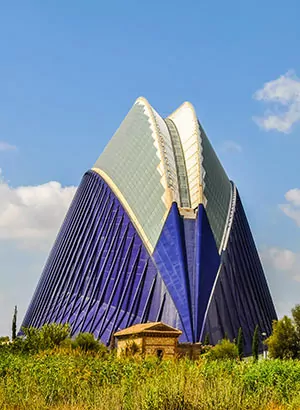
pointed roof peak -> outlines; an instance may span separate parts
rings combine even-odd
[[[176,115],[180,114],[180,113],[188,110],[189,111],[192,113],[193,117],[197,118],[196,111],[192,103],[188,101],[185,101],[174,111],[166,118],[168,118],[172,119],[172,117],[176,117]]]

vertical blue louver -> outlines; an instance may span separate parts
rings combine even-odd
[[[265,332],[268,336],[271,332],[272,326],[272,322],[276,317],[276,313],[274,307],[262,267],[240,198],[237,192],[236,209],[227,247],[222,256],[222,263],[220,272],[212,297],[208,310],[204,333],[209,333],[211,342],[214,344],[224,337],[226,332],[231,340],[237,337],[238,330],[241,326],[243,330],[245,342],[245,352],[251,353],[251,343],[254,330],[257,324],[261,332]]]
[[[80,331],[93,333],[107,344],[113,332],[117,329],[123,328],[142,321],[155,320],[162,318],[176,326],[180,326],[177,312],[153,262],[123,207],[107,185],[95,172],[89,171],[84,177],[71,206],[46,265],[33,299],[24,318],[23,326],[34,326],[38,327],[47,322],[71,323],[73,335]]]

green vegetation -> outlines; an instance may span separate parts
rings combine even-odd
[[[209,334],[208,332],[205,336],[205,338],[203,344],[204,346],[205,344],[205,346],[210,344],[210,341]]]
[[[237,340],[237,344],[238,356],[241,361],[244,356],[244,340],[242,328],[239,328]]]
[[[295,327],[296,333],[298,338],[300,339],[300,305],[298,304],[292,309],[292,313],[293,323]]]
[[[15,306],[14,311],[12,322],[12,340],[15,340],[17,336],[17,306]]]
[[[93,335],[94,334],[86,333],[79,333],[74,340],[71,345],[74,348],[78,348],[85,352],[97,352],[99,356],[100,355],[105,356],[108,352],[107,348],[102,344],[95,339]]]
[[[220,341],[219,342],[219,343],[208,351],[209,352],[205,354],[205,358],[209,360],[219,360],[230,359],[234,359],[238,358],[238,349],[236,345],[228,340],[229,339],[224,339]]]
[[[259,331],[258,324],[255,328],[252,341],[252,354],[254,361],[256,361],[258,360],[259,346]]]
[[[253,363],[252,361],[218,360],[209,361],[204,358],[195,363],[187,360],[159,361],[155,358],[143,359],[138,357],[117,359],[114,352],[106,355],[91,353],[69,347],[62,347],[33,354],[15,353],[0,348],[0,408],[6,410],[16,409],[21,410],[51,409],[60,410],[112,410],[116,409],[159,410],[188,409],[186,410],[233,409],[269,409],[300,409],[300,361],[263,360]]]
[[[39,329],[31,328],[23,328],[24,337],[15,337],[14,343],[8,343],[8,337],[0,338],[0,409],[7,410],[105,410],[252,410],[295,410],[300,408],[300,305],[292,309],[292,320],[287,317],[273,323],[273,334],[265,341],[269,348],[269,355],[275,360],[258,360],[259,328],[254,329],[252,349],[255,360],[242,360],[244,344],[242,329],[239,329],[236,344],[225,338],[215,346],[204,345],[200,359],[196,361],[175,358],[169,361],[141,357],[134,343],[128,345],[127,355],[118,359],[113,348],[111,352],[90,333],[79,333],[74,340],[70,338],[70,327],[66,324],[48,324]]]
[[[294,359],[296,358],[300,359],[300,305],[296,305],[292,310],[292,318],[285,316],[281,320],[273,322],[273,329],[272,334],[265,342],[268,347],[270,357],[273,358],[287,359],[290,358]]]
[[[17,337],[12,345],[3,347],[1,348],[15,353],[34,354],[39,352],[56,348],[63,348],[76,349],[81,351],[97,353],[100,355],[104,355],[108,353],[108,349],[101,343],[94,338],[93,334],[87,333],[79,333],[73,341],[70,336],[70,324],[62,324],[53,323],[49,324],[45,324],[40,328],[28,327],[30,328],[22,327],[23,337]]]

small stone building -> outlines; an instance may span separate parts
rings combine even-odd
[[[174,357],[177,352],[178,337],[183,333],[179,330],[174,328],[161,322],[148,322],[150,323],[137,324],[115,333],[114,336],[117,342],[117,352],[118,356],[125,354],[132,349],[138,349],[139,353],[146,355],[151,355],[156,356],[162,359],[166,359]]]

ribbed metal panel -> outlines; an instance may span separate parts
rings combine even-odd
[[[158,270],[175,305],[182,323],[183,327],[182,329],[187,336],[187,340],[193,342],[199,341],[204,315],[206,310],[209,297],[219,265],[220,259],[209,223],[203,205],[199,206],[196,219],[186,219],[181,216],[178,211],[177,204],[174,203],[171,209],[153,255]]]
[[[45,267],[40,281],[24,320],[23,326],[39,326],[49,322],[69,322],[72,327],[72,334],[82,331],[88,331],[93,333],[104,342],[108,343],[113,332],[119,329],[141,321],[156,320],[158,317],[174,326],[181,327],[179,316],[155,266],[129,218],[118,200],[107,185],[98,174],[90,171],[84,176]]]
[[[277,319],[275,310],[263,270],[238,192],[237,191],[236,205],[233,222],[226,250],[222,253],[222,267],[215,287],[212,296],[202,337],[204,338],[206,333],[210,333],[210,341],[214,344],[224,337],[225,333],[232,339],[236,338],[238,333],[238,329],[242,327],[244,335],[246,353],[251,353],[251,344],[254,330],[257,324],[261,331],[270,336],[272,328],[272,321]]]

